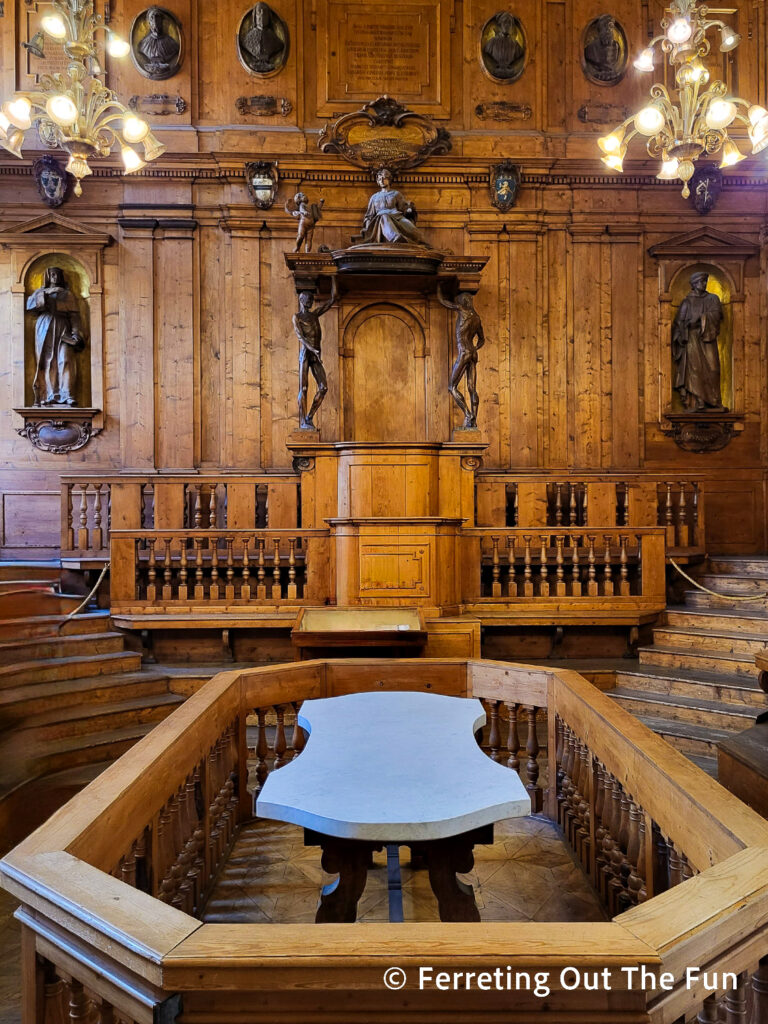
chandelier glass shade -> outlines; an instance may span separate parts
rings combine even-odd
[[[20,159],[26,132],[35,126],[42,142],[51,148],[60,148],[68,154],[67,171],[75,177],[74,194],[82,195],[82,179],[93,172],[88,162],[95,157],[107,157],[117,143],[120,149],[126,174],[137,171],[162,154],[166,149],[153,135],[148,124],[119,101],[116,96],[97,76],[102,73],[95,45],[95,32],[100,29],[107,33],[106,49],[113,57],[124,57],[131,51],[128,43],[116,36],[103,25],[101,16],[94,13],[93,0],[49,0],[45,5],[53,10],[41,18],[41,30],[25,48],[39,58],[44,56],[43,45],[45,35],[61,44],[68,59],[66,72],[40,75],[37,90],[18,92],[0,106],[0,146]],[[143,146],[143,155],[136,149],[136,145]]]
[[[671,93],[664,84],[657,83],[650,88],[650,102],[598,142],[603,162],[613,170],[621,172],[629,143],[638,135],[645,138],[648,155],[660,160],[659,180],[681,180],[683,197],[691,195],[688,184],[695,171],[695,161],[702,155],[721,154],[720,168],[732,166],[746,157],[728,131],[738,125],[745,129],[755,155],[768,146],[768,111],[741,98],[729,95],[727,87],[721,80],[709,84],[710,73],[703,61],[713,48],[707,36],[712,30],[720,52],[728,53],[737,47],[741,38],[729,25],[708,17],[708,8],[692,0],[672,0],[661,23],[662,33],[650,42],[633,63],[639,72],[652,73],[658,48],[666,55],[674,71],[675,87]]]

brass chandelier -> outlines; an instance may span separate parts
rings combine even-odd
[[[0,146],[21,159],[25,133],[35,125],[42,142],[49,147],[62,149],[70,155],[66,168],[75,178],[74,194],[82,195],[81,179],[93,173],[89,165],[90,158],[108,156],[115,142],[119,145],[126,173],[136,172],[163,153],[166,149],[153,135],[148,124],[122,104],[97,76],[102,74],[94,41],[95,32],[102,28],[107,34],[107,52],[114,57],[125,57],[130,51],[128,43],[116,36],[103,25],[101,16],[94,13],[93,0],[43,0],[53,11],[42,18],[41,29],[25,47],[38,58],[43,57],[43,32],[62,45],[68,59],[67,72],[41,75],[37,91],[19,91],[0,107]],[[139,144],[143,146],[143,155],[134,147]]]
[[[707,6],[698,6],[696,0],[672,0],[661,23],[663,33],[652,40],[633,65],[640,72],[653,72],[657,44],[669,57],[669,65],[675,69],[676,102],[662,83],[654,84],[650,90],[651,102],[598,142],[604,163],[613,170],[623,171],[623,161],[629,143],[637,134],[646,138],[648,155],[661,160],[661,168],[656,177],[662,180],[679,180],[683,182],[682,196],[690,196],[688,183],[693,175],[697,158],[704,154],[722,153],[720,168],[731,166],[746,158],[728,132],[729,126],[745,125],[754,155],[768,147],[768,111],[741,98],[728,95],[728,89],[723,81],[715,81],[705,89],[711,77],[703,61],[712,48],[706,34],[712,29],[719,33],[719,51],[727,53],[737,48],[741,37],[722,21],[709,19]]]

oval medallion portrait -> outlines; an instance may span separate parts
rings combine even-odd
[[[182,60],[182,27],[180,21],[172,12],[160,7],[152,6],[139,13],[133,21],[130,37],[131,53],[134,64],[142,75],[153,80],[162,80],[172,77],[179,71]]]
[[[588,23],[582,35],[581,62],[585,77],[593,83],[603,85],[614,85],[621,81],[627,69],[628,57],[628,48],[626,35],[623,28],[611,14],[603,14]]]
[[[494,81],[505,84],[511,83],[519,79],[524,70],[527,56],[527,42],[523,28],[519,19],[507,11],[500,11],[486,22],[481,32],[480,43],[480,63],[486,74]]]
[[[245,13],[238,27],[236,42],[239,60],[245,69],[252,74],[262,76],[276,75],[285,65],[289,51],[289,34],[288,27],[279,14],[264,2],[260,2]]]

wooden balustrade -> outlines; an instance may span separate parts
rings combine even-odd
[[[520,529],[501,531],[477,528],[464,531],[462,571],[463,598],[466,603],[488,601],[505,604],[539,601],[611,603],[628,598],[638,604],[664,605],[665,533],[662,528],[594,530],[587,528],[538,531]]]
[[[598,532],[605,528],[637,528],[659,526],[666,528],[668,547],[686,552],[705,551],[704,485],[696,479],[669,481],[641,476],[619,478],[602,475],[590,479],[586,474],[578,480],[533,474],[521,475],[489,471],[478,473],[476,480],[477,525],[483,527],[517,528],[537,531],[543,528],[592,527]]]
[[[118,476],[76,477],[64,475],[61,482],[61,556],[71,560],[78,558],[106,559],[112,525],[117,529],[146,530],[221,530],[294,529],[300,526],[300,478],[292,476],[205,476],[122,477]]]
[[[111,600],[113,610],[120,611],[192,606],[324,603],[330,591],[327,531],[223,531],[196,529],[191,531],[114,531],[112,535]]]
[[[605,992],[582,986],[568,993],[555,983],[546,1000],[518,990],[514,1007],[531,1019],[629,1024],[719,1019],[766,1024],[768,977],[763,923],[768,917],[768,824],[575,673],[503,663],[407,660],[304,662],[221,674],[214,679],[0,863],[0,880],[20,900],[26,1019],[148,1023],[174,1019],[181,999],[187,1024],[224,1020],[295,1019],[336,1022],[348,1012],[348,992],[355,990],[355,1013],[382,1022],[400,1020],[406,996],[416,1016],[439,1018],[444,993],[420,989],[408,964],[450,963],[450,970],[491,970],[496,963],[556,974],[564,963],[578,970],[607,971],[613,984],[608,1004]],[[494,762],[520,772],[535,806],[558,826],[613,917],[612,921],[575,924],[512,922],[478,930],[453,924],[337,925],[331,939],[316,925],[200,924],[207,885],[240,826],[253,815],[253,797],[269,771],[279,770],[300,754],[305,741],[296,713],[305,699],[383,688],[424,690],[479,697],[487,709],[484,743]],[[463,991],[458,1013],[475,1020],[496,1019],[511,995]],[[644,967],[672,975],[669,991],[628,985],[624,971]],[[391,964],[406,964],[408,987],[391,994],[382,985],[382,971]],[[689,966],[733,975],[734,985],[685,981]]]

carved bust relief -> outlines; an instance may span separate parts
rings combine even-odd
[[[182,60],[182,29],[181,24],[175,15],[164,8],[152,6],[138,14],[133,23],[131,30],[131,54],[135,65],[142,75],[153,80],[162,80],[172,77],[179,71]]]
[[[39,194],[45,203],[52,208],[56,208],[62,205],[66,198],[69,185],[69,177],[62,163],[50,154],[46,154],[33,162],[33,173]]]
[[[480,45],[480,60],[482,68],[494,81],[507,84],[518,80],[524,71],[527,55],[527,44],[521,21],[507,11],[500,11],[486,22],[481,32]]]
[[[627,69],[628,57],[627,39],[623,28],[612,15],[606,13],[599,16],[588,23],[582,36],[581,64],[585,77],[593,83],[610,86],[618,83],[623,77]]]
[[[288,27],[281,17],[266,2],[259,2],[244,15],[239,25],[236,40],[238,56],[241,63],[250,74],[268,76],[276,74],[285,66],[289,51],[289,32]]]

